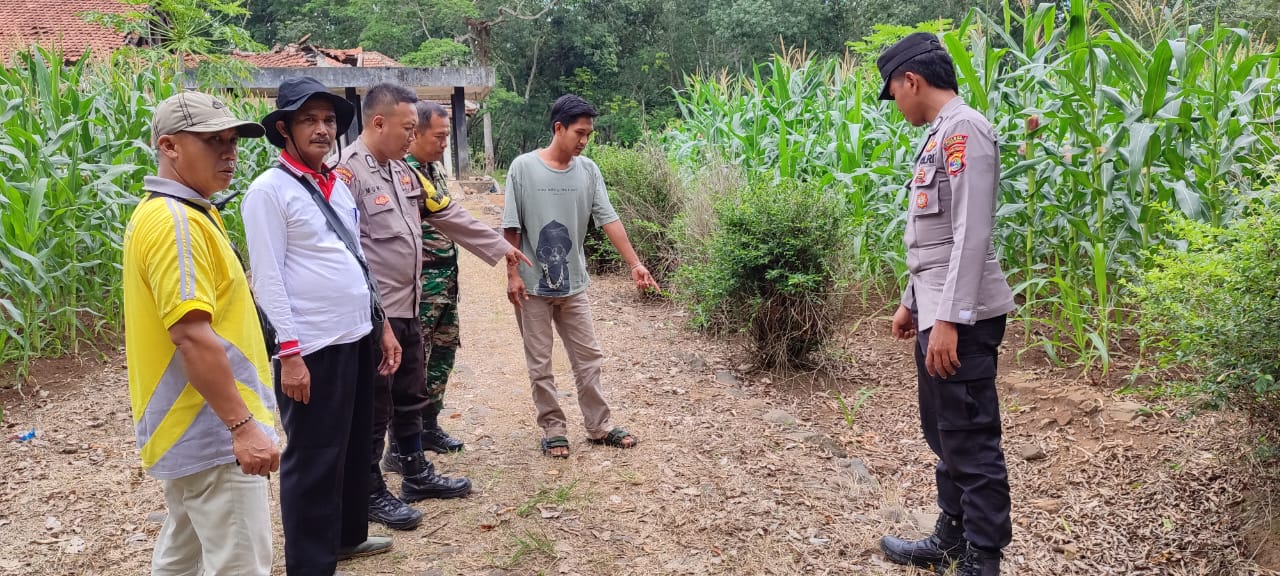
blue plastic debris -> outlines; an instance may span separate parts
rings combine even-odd
[[[30,431],[22,433],[18,437],[18,442],[25,442],[31,440],[36,437],[36,431],[34,427]]]

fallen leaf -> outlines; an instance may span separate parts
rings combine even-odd
[[[1061,545],[1053,545],[1053,551],[1063,554],[1065,560],[1070,561],[1075,560],[1079,555],[1079,547],[1073,544],[1065,544]]]
[[[687,488],[680,490],[680,493],[685,495],[692,496],[697,496],[701,495],[700,489],[695,487],[690,487],[692,488]]]
[[[554,506],[544,505],[540,505],[536,508],[540,511],[540,516],[544,519],[551,519],[561,517],[561,510]]]

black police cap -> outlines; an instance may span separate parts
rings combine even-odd
[[[938,37],[932,33],[922,32],[917,32],[909,35],[884,51],[877,60],[876,64],[884,83],[880,96],[880,100],[892,100],[895,98],[890,94],[889,83],[893,74],[903,65],[914,58],[933,51],[945,51]]]

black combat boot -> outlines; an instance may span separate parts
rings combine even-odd
[[[383,524],[392,529],[399,530],[411,530],[417,527],[422,519],[422,513],[403,502],[390,493],[380,473],[373,473],[372,486],[370,496],[368,514],[369,521]]]
[[[461,452],[464,448],[464,444],[460,441],[453,438],[441,428],[438,422],[438,418],[443,406],[442,402],[436,402],[423,411],[422,423],[423,429],[420,437],[423,448],[437,453],[444,454],[452,452]]]
[[[452,437],[441,428],[437,427],[424,428],[421,437],[421,441],[424,449],[432,451],[441,454],[456,452],[461,452],[464,448],[464,443]]]
[[[999,576],[1000,570],[1001,556],[1000,552],[994,552],[981,549],[969,544],[965,552],[956,562],[954,572],[948,573],[957,576]]]
[[[966,547],[961,520],[944,513],[939,513],[933,534],[923,540],[909,541],[890,536],[883,537],[880,543],[882,551],[889,560],[898,564],[911,565],[931,570],[948,566],[966,553]]]
[[[399,460],[402,470],[402,482],[401,499],[407,502],[416,502],[427,498],[444,499],[461,497],[470,493],[472,487],[469,478],[453,478],[437,475],[431,462],[426,461],[423,452],[409,455],[400,455]]]

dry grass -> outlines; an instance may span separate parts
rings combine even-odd
[[[607,353],[605,380],[616,422],[639,434],[640,446],[624,451],[584,443],[574,397],[562,398],[571,426],[572,457],[558,461],[540,456],[515,327],[507,310],[491,303],[502,296],[502,273],[464,257],[463,346],[445,425],[469,444],[466,454],[435,459],[444,472],[472,476],[477,492],[467,499],[419,504],[428,518],[417,531],[398,534],[394,553],[343,564],[353,574],[854,574],[910,576],[923,574],[884,563],[875,546],[882,533],[915,535],[932,526],[932,458],[918,432],[908,345],[889,340],[886,320],[874,317],[839,336],[843,371],[798,375],[738,372],[744,358],[726,344],[707,341],[681,329],[680,310],[637,300],[624,278],[599,278],[592,290],[597,329]],[[1016,525],[1004,572],[1021,576],[1100,575],[1277,575],[1259,564],[1277,561],[1273,504],[1277,472],[1252,455],[1248,425],[1234,415],[1209,412],[1179,420],[1183,407],[1173,405],[1126,425],[1106,415],[1116,401],[1101,390],[1062,380],[1060,372],[1013,365],[1008,353],[1001,380]],[[3,391],[10,434],[36,426],[40,444],[7,442],[0,449],[0,574],[136,574],[144,572],[158,527],[146,517],[164,508],[157,483],[139,473],[130,427],[123,366],[119,358],[78,372],[71,367],[28,388],[28,398]],[[860,389],[870,391],[850,428],[835,397],[858,398]],[[865,465],[877,482],[862,483],[823,441]],[[796,423],[774,424],[761,417],[767,410],[785,410]],[[1040,446],[1048,458],[1030,463],[1018,455],[1028,445]],[[568,362],[558,348],[554,365],[560,382],[569,382]],[[1074,396],[1081,393],[1103,408],[1086,414]],[[47,517],[59,519],[60,529],[46,529]],[[78,553],[69,545],[78,536],[85,545]],[[282,569],[277,527],[277,570]]]

